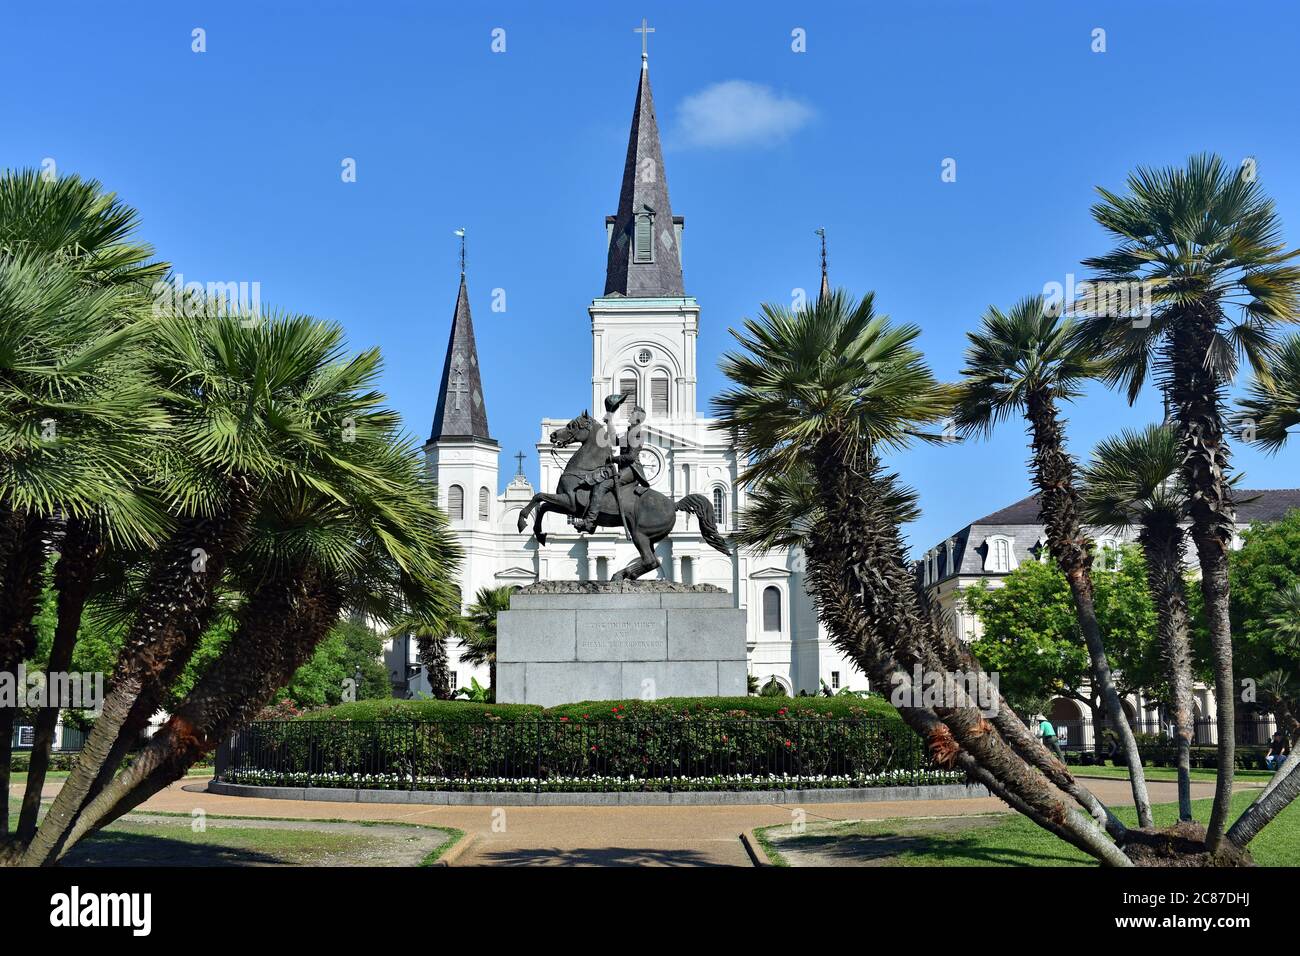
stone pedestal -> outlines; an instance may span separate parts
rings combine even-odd
[[[744,610],[734,607],[733,595],[712,586],[653,581],[636,584],[545,582],[522,589],[511,598],[511,609],[498,616],[496,701],[550,706],[587,700],[646,699],[703,696],[744,696],[748,693]]]

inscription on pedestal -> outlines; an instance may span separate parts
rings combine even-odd
[[[614,612],[583,610],[577,612],[576,632],[577,636],[577,656],[579,660],[630,661],[645,660],[663,660],[667,654],[667,628],[666,615],[662,609],[627,609]]]

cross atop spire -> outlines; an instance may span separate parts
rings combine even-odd
[[[659,135],[645,59],[639,79],[617,210],[616,214],[606,218],[609,242],[605,294],[644,298],[684,296],[679,243],[684,220],[672,215]]]
[[[648,57],[648,34],[656,32],[655,28],[649,27],[646,18],[643,17],[640,28],[635,28],[633,32],[640,33],[642,40],[642,70],[647,69]]]
[[[518,462],[517,476],[522,477],[524,476],[523,464],[526,456],[521,450],[514,456]]]
[[[462,226],[453,232],[460,240],[460,273],[462,277],[465,275],[466,251],[466,229]]]

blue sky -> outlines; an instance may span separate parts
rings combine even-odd
[[[534,481],[539,417],[573,415],[589,401],[589,300],[603,290],[604,216],[614,211],[640,59],[639,18],[651,21],[650,62],[674,212],[685,216],[685,287],[702,305],[699,353],[701,403],[725,386],[716,364],[740,318],[817,281],[816,227],[828,230],[832,281],[857,293],[876,289],[880,309],[924,329],[920,343],[939,376],[956,376],[967,331],[989,303],[1004,305],[1080,269],[1078,260],[1108,247],[1087,211],[1097,185],[1118,187],[1134,165],[1180,163],[1193,151],[1215,150],[1234,163],[1252,156],[1295,245],[1300,241],[1300,124],[1296,123],[1300,14],[1294,5],[1202,2],[817,4],[607,3],[497,4],[287,2],[8,4],[0,37],[0,166],[36,166],[51,157],[60,171],[98,178],[142,212],[144,236],[190,280],[260,282],[263,302],[341,321],[355,346],[380,345],[387,360],[383,386],[415,435],[428,435],[457,278],[455,227],[469,228],[469,278],[492,433],[501,443],[503,484],[521,448]],[[1025,434],[1013,423],[988,443],[909,451],[894,463],[920,492],[925,516],[908,530],[915,550],[1028,493]],[[1084,456],[1100,437],[1159,415],[1154,394],[1133,407],[1097,388],[1070,411],[1072,450]],[[1271,459],[1241,448],[1234,457],[1252,487],[1296,487],[1297,448]],[[506,290],[506,312],[491,311],[492,289]],[[206,53],[191,51],[193,29],[206,30]],[[343,159],[356,160],[357,182],[342,182]],[[941,181],[942,162],[956,160],[956,182]],[[491,50],[496,28],[505,30],[505,52]],[[792,50],[794,29],[805,33],[806,52]],[[1105,52],[1093,52],[1095,29],[1105,30]]]

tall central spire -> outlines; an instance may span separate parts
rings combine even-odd
[[[648,59],[643,51],[642,61],[617,212],[606,219],[609,236],[607,275],[604,294],[652,298],[684,295],[679,239],[685,221],[672,215],[657,123],[648,73]]]

